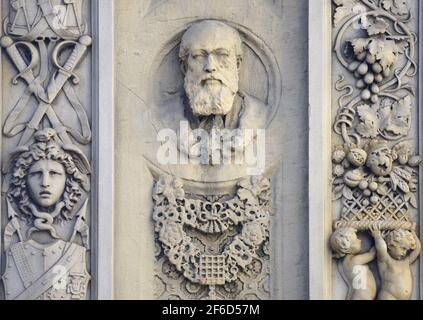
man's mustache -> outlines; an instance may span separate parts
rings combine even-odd
[[[208,81],[217,81],[221,83],[222,84],[227,85],[224,82],[224,80],[218,77],[214,76],[208,76],[204,77],[199,81],[201,85],[203,85]]]
[[[213,74],[211,75],[206,75],[199,78],[197,82],[197,85],[199,85],[203,87],[209,81],[216,81],[220,83],[220,84],[229,88],[232,89],[231,81],[227,80],[225,76],[220,74]]]

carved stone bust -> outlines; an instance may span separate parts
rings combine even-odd
[[[212,126],[218,126],[230,129],[241,128],[266,128],[266,108],[263,102],[239,90],[239,74],[243,57],[241,37],[236,30],[223,22],[211,20],[206,20],[193,24],[183,35],[181,42],[179,55],[182,72],[184,76],[184,84],[185,94],[176,101],[170,102],[173,112],[163,114],[162,124],[170,128],[178,128],[179,120],[188,119],[192,129],[200,127],[210,130]]]
[[[164,105],[151,110],[152,114],[152,122],[155,130],[173,132],[175,138],[170,140],[175,145],[179,155],[188,159],[200,157],[202,166],[185,164],[181,167],[180,162],[167,164],[164,170],[187,180],[216,183],[232,180],[234,181],[249,174],[246,171],[246,161],[242,160],[238,163],[231,161],[236,153],[243,154],[248,146],[252,144],[257,138],[259,131],[266,129],[268,118],[268,107],[265,103],[243,91],[239,86],[243,55],[242,41],[241,36],[237,30],[221,21],[211,20],[205,20],[192,24],[182,36],[179,52],[180,67],[184,80],[184,89],[183,93],[174,97]],[[214,140],[231,141],[230,152],[226,156],[222,154],[217,161],[211,155],[214,151],[212,143],[215,131],[222,135]],[[204,141],[204,135],[211,136],[208,145],[200,146],[199,140]],[[153,151],[150,157],[146,157],[150,162],[157,163],[157,154]],[[207,156],[202,158],[204,149],[207,149]],[[265,145],[264,136],[260,144]],[[250,134],[244,133],[248,130]]]

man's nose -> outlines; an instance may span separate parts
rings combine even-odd
[[[216,62],[214,57],[212,56],[214,55],[208,55],[206,60],[205,62],[204,71],[211,73],[216,72]]]

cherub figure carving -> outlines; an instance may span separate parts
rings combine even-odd
[[[342,262],[342,272],[344,279],[347,283],[349,290],[347,299],[352,300],[374,300],[376,297],[376,282],[374,277],[367,264],[375,259],[376,255],[376,251],[374,247],[369,251],[361,254],[362,246],[362,242],[357,236],[357,230],[350,228],[338,228],[332,235],[330,240],[331,246],[334,251],[337,258],[343,258]]]
[[[415,232],[401,229],[391,231],[386,238],[386,242],[383,237],[380,230],[376,225],[370,228],[375,241],[375,245],[377,253],[378,268],[381,280],[381,288],[378,296],[378,300],[407,300],[411,298],[413,281],[412,278],[411,266],[419,256],[421,249],[421,244]]]
[[[50,299],[84,299],[90,277],[86,269],[86,251],[89,246],[89,228],[85,221],[85,214],[87,203],[84,198],[89,190],[89,163],[83,154],[73,145],[62,145],[57,138],[55,130],[46,129],[36,133],[34,143],[16,150],[11,173],[11,181],[8,193],[8,208],[9,222],[4,231],[4,245],[7,259],[5,272],[3,278],[7,299],[11,300],[16,299],[20,300],[35,299],[45,300]]]

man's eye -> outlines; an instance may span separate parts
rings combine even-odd
[[[225,58],[229,57],[229,53],[225,51],[219,51],[215,52],[216,56],[223,58]]]

